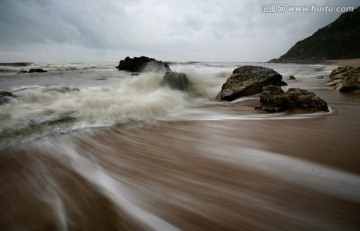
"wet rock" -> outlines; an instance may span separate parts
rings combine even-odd
[[[263,88],[263,92],[260,95],[260,106],[256,107],[256,109],[262,110],[273,113],[277,112],[281,112],[287,110],[288,108],[288,104],[285,92],[278,86],[271,85]]]
[[[303,89],[297,88],[290,88],[286,93],[288,104],[291,109],[295,108],[308,110],[317,111],[328,111],[328,107],[326,101],[317,96],[312,92]]]
[[[171,72],[166,72],[164,76],[163,75],[163,80],[162,84],[171,87],[172,89],[185,90],[187,87],[189,83],[188,79],[185,73]]]
[[[135,57],[133,58],[127,57],[123,60],[120,61],[118,66],[116,68],[119,70],[124,70],[132,72],[141,72],[145,71],[158,72],[165,72],[170,71],[169,65],[161,61],[155,60],[154,58],[150,58],[145,56],[140,56],[142,57]]]
[[[283,86],[287,86],[288,85],[285,81],[281,81],[281,84],[279,85]]]
[[[234,70],[233,73],[222,86],[222,89],[216,97],[216,100],[222,100],[231,101],[237,98],[244,96],[253,95],[262,92],[263,87],[270,85],[274,85],[279,86],[281,85],[282,76],[277,72],[272,69],[264,67],[256,66],[243,66]]]
[[[289,80],[294,80],[297,79],[293,76],[289,76]]]
[[[10,92],[4,91],[0,91],[0,105],[2,105],[10,102],[11,98],[16,98],[16,95],[15,95]]]
[[[328,107],[326,101],[317,96],[313,93],[303,89],[297,88],[291,88],[285,93],[280,87],[276,86],[268,86],[264,87],[263,91],[260,95],[260,105],[256,109],[274,113],[275,112],[280,112],[285,111],[291,109],[302,109],[314,111],[328,111]]]
[[[33,68],[35,69],[31,69],[27,72],[30,73],[41,73],[48,72],[46,70],[39,68]]]
[[[346,66],[344,67],[338,67],[337,69],[333,70],[329,76],[330,80],[326,85],[328,86],[332,86],[333,87],[341,92],[349,92],[360,91],[360,67],[356,67]]]

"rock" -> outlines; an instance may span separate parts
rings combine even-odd
[[[309,110],[316,111],[328,111],[328,107],[326,101],[317,96],[312,92],[310,92],[306,90],[298,88],[290,88],[286,93],[287,100],[288,102],[289,108],[293,109],[294,108]]]
[[[326,85],[328,86],[332,86],[333,87],[341,92],[347,92],[360,91],[360,67],[354,67],[346,66],[344,67],[338,67],[337,69],[333,70],[329,76],[330,80]]]
[[[326,101],[317,96],[313,93],[303,89],[297,88],[291,88],[285,93],[279,86],[270,86],[264,87],[263,91],[260,95],[260,106],[256,107],[256,109],[263,110],[269,112],[280,112],[291,109],[302,109],[314,111],[328,111],[328,107]]]
[[[244,96],[253,95],[262,92],[263,87],[270,85],[281,86],[282,77],[279,73],[269,68],[257,66],[243,66],[234,70],[233,73],[222,86],[222,89],[216,97],[216,100],[222,100],[231,101],[237,98]]]
[[[123,60],[120,61],[118,66],[116,68],[119,70],[124,70],[132,72],[140,72],[144,71],[159,72],[165,72],[170,71],[168,64],[162,62],[154,59],[155,58],[150,58],[143,56],[139,57],[137,57],[131,58],[127,57]]]
[[[187,77],[185,73],[171,72],[166,72],[164,76],[163,75],[163,80],[162,84],[166,85],[172,88],[172,89],[185,90],[188,85],[189,82]]]
[[[27,72],[30,73],[42,73],[47,72],[47,71],[40,68],[33,68],[35,69],[31,69]]]
[[[294,80],[297,79],[293,76],[289,76],[288,80],[289,79],[290,80]]]
[[[260,95],[260,106],[256,107],[256,109],[258,109],[273,113],[277,112],[281,112],[287,110],[288,108],[288,104],[285,92],[278,86],[271,85],[263,88],[263,92]]]
[[[279,85],[283,86],[287,86],[288,85],[285,81],[281,81],[281,84]]]
[[[16,95],[15,95],[10,92],[4,91],[0,91],[0,105],[2,105],[8,103],[9,103],[9,102],[11,98],[16,98]]]

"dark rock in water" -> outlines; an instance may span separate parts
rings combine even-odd
[[[163,75],[163,80],[162,84],[166,85],[174,89],[183,90],[185,90],[189,83],[188,79],[185,73],[172,72],[170,71],[171,72],[166,72],[164,76]]]
[[[30,73],[42,73],[47,72],[47,71],[40,68],[33,68],[35,69],[31,69],[27,72]]]
[[[281,81],[281,86],[287,86],[288,85],[285,81]]]
[[[288,104],[285,92],[278,86],[271,85],[263,88],[263,92],[260,95],[260,106],[255,109],[265,110],[264,111],[275,113],[273,112],[280,112],[284,111],[288,109]]]
[[[140,72],[144,71],[159,72],[165,72],[170,71],[169,65],[165,63],[154,59],[155,58],[144,57],[146,56],[140,56],[142,57],[137,57],[131,58],[127,57],[123,60],[120,61],[118,66],[116,68],[120,70],[124,70],[132,72]]]
[[[347,66],[343,67],[338,67],[337,69],[333,70],[329,76],[330,80],[326,85],[331,86],[340,91],[341,92],[349,92],[360,91],[360,67],[354,67]]]
[[[15,95],[10,92],[4,91],[0,91],[0,105],[2,105],[8,103],[9,103],[9,102],[11,98],[16,98],[16,95]]]
[[[322,99],[311,92],[298,88],[291,88],[285,93],[280,87],[276,86],[268,86],[264,87],[263,91],[260,95],[260,106],[256,107],[256,109],[263,110],[269,112],[281,112],[290,109],[302,109],[314,111],[328,111],[328,107],[326,102]]]
[[[253,95],[262,92],[263,87],[270,85],[274,85],[281,86],[282,77],[279,73],[269,68],[257,66],[243,66],[234,70],[233,73],[222,86],[222,89],[216,97],[216,100],[222,100],[231,101],[237,98],[244,96]]]
[[[303,89],[297,88],[290,88],[286,93],[288,101],[289,107],[290,108],[296,108],[308,110],[319,111],[328,111],[328,107],[326,101],[317,96],[313,93]]]
[[[293,76],[289,76],[289,80],[294,80],[297,79]]]

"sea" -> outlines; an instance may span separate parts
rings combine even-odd
[[[168,62],[172,71],[185,73],[189,81],[187,90],[176,90],[162,84],[163,73],[146,72],[136,73],[116,70],[117,62],[73,63],[0,63],[0,90],[12,93],[0,107],[0,230],[360,230],[360,159],[358,154],[360,131],[359,108],[360,98],[353,94],[342,94],[325,85],[331,71],[338,66],[330,65],[218,62]],[[287,84],[283,89],[298,87],[311,91],[328,102],[329,112],[294,111],[279,113],[268,113],[253,109],[259,104],[259,95],[244,97],[231,102],[219,102],[214,100],[233,70],[244,65],[253,65],[271,68],[280,73]],[[46,73],[24,73],[33,68],[45,69]]]

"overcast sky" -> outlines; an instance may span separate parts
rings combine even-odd
[[[298,41],[308,37],[320,28],[335,20],[342,13],[338,12],[325,12],[299,13],[289,12],[288,6],[351,6],[356,7],[360,5],[360,0],[206,0],[170,0],[164,1],[156,0],[0,0],[0,62],[12,62],[25,61],[48,62],[103,61],[118,61],[128,56],[137,56],[144,55],[167,61],[236,61],[240,62],[265,61],[278,57],[283,54]],[[262,11],[269,11],[271,5],[286,5],[285,12],[267,13]]]

